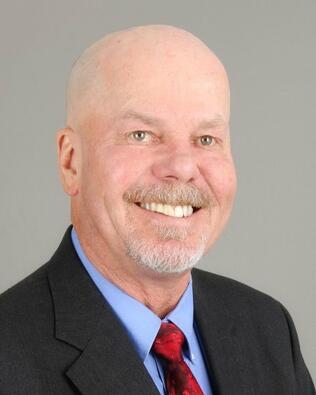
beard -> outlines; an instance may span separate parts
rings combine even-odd
[[[160,226],[156,228],[157,241],[151,240],[137,233],[137,229],[130,229],[129,236],[125,242],[127,256],[140,265],[159,273],[181,273],[189,270],[195,266],[204,254],[206,247],[206,239],[201,235],[194,246],[189,246],[186,240],[185,231],[176,228]]]
[[[151,243],[133,238],[128,241],[126,251],[128,257],[138,264],[159,273],[183,273],[194,267],[203,256],[205,249],[205,244],[202,240],[196,248],[188,247],[182,242],[175,246],[175,243],[165,242]]]
[[[181,226],[172,226],[161,223],[152,223],[150,231],[146,232],[141,226],[137,226],[137,218],[133,218],[132,212],[128,209],[129,204],[137,202],[159,202],[175,206],[180,205],[190,205],[194,207],[210,208],[213,203],[213,199],[208,193],[204,193],[195,186],[176,183],[162,183],[162,184],[137,187],[128,191],[124,195],[124,199],[127,204],[126,211],[127,236],[125,240],[126,255],[135,262],[158,273],[182,273],[194,267],[204,254],[207,248],[207,230],[198,235]],[[193,238],[194,242],[190,242]]]

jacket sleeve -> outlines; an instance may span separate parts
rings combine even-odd
[[[311,377],[306,366],[302,355],[300,350],[300,346],[298,337],[293,321],[288,311],[282,306],[283,311],[286,319],[289,330],[291,340],[292,352],[293,364],[295,373],[296,381],[296,393],[300,395],[315,395],[316,393],[314,385]]]

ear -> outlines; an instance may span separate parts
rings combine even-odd
[[[79,189],[79,170],[80,146],[79,137],[71,128],[67,127],[67,128],[62,129],[57,132],[57,151],[58,155],[59,171],[63,188],[66,193],[71,196],[77,196]]]

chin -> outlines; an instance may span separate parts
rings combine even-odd
[[[183,273],[193,268],[203,256],[206,248],[205,241],[202,236],[198,243],[194,243],[194,247],[190,246],[185,242],[180,242],[176,240],[170,240],[163,242],[150,242],[143,240],[139,240],[134,238],[126,243],[126,250],[127,256],[133,260],[137,264],[149,269],[157,273]]]

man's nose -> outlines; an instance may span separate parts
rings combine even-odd
[[[192,151],[192,147],[168,147],[155,162],[152,169],[154,176],[161,179],[165,181],[178,181],[183,183],[192,182],[198,177],[199,173],[199,168],[196,157]]]

